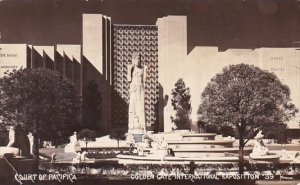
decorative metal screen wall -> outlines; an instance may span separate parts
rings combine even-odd
[[[127,66],[131,61],[131,56],[134,51],[139,51],[142,65],[147,65],[147,75],[145,87],[145,103],[146,125],[149,126],[154,125],[158,120],[158,102],[159,94],[158,71],[158,35],[156,26],[145,26],[123,25],[113,25],[113,87],[114,89],[112,102],[113,106],[112,114],[113,118],[113,125],[127,125],[128,123],[129,84],[127,80]]]

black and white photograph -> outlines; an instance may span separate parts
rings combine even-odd
[[[300,185],[300,0],[0,0],[0,185],[69,185],[130,184],[134,185],[169,184],[231,185],[235,184],[258,185]]]

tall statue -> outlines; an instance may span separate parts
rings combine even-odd
[[[145,111],[145,103],[144,98],[145,100],[144,88],[146,76],[146,71],[147,67],[146,66],[142,67],[140,59],[140,56],[138,52],[133,52],[132,59],[132,64],[128,65],[127,77],[129,84],[130,82],[129,95],[129,106],[128,133],[135,134],[142,134],[146,132]]]

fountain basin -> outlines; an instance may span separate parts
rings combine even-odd
[[[239,148],[235,147],[236,148],[196,148],[192,149],[188,148],[178,148],[172,149],[175,157],[183,157],[181,158],[188,157],[198,157],[202,158],[213,157],[225,157],[226,155],[226,153],[230,153],[237,154],[239,153]],[[245,156],[249,155],[252,151],[252,147],[245,147],[244,150],[244,154]]]
[[[173,140],[175,141],[167,141],[170,148],[225,148],[232,147],[235,140],[205,140],[193,141],[181,140],[177,141]]]
[[[267,154],[269,155],[255,155],[254,153],[254,156],[252,152],[250,155],[251,160],[252,159],[258,161],[274,162],[279,162],[279,160],[281,156],[280,154],[272,153]]]
[[[192,161],[199,164],[200,163],[227,163],[238,162],[238,157],[232,156],[234,157],[205,157],[207,158],[191,157],[184,158],[180,157],[173,157],[169,156],[163,157],[152,155],[146,156],[126,155],[121,155],[121,154],[117,156],[118,160],[118,163],[123,164],[172,164],[188,164]]]

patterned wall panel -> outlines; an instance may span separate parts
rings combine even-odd
[[[113,108],[112,112],[113,120],[113,125],[128,125],[128,114],[129,92],[128,94],[129,84],[127,81],[127,66],[131,61],[131,56],[134,51],[139,51],[142,65],[147,65],[147,75],[145,87],[145,105],[146,123],[148,127],[158,122],[158,117],[157,113],[159,93],[158,72],[158,35],[156,26],[145,26],[123,25],[113,25],[113,85],[114,89],[113,98]]]

